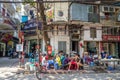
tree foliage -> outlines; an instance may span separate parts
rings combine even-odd
[[[45,29],[46,31],[48,27],[45,25],[47,25],[45,11],[45,7],[44,3],[39,3],[41,2],[35,3],[34,2],[32,3],[32,1],[35,1],[33,0],[24,0],[24,4],[28,4],[29,1],[30,2],[31,2],[30,4],[29,2],[30,5],[35,8],[36,7],[38,12],[39,13],[40,13],[41,20],[43,25],[42,24],[43,28],[43,31],[44,31],[43,34],[44,39],[47,46],[47,41],[49,41],[48,34],[45,30],[44,32]],[[37,6],[37,5],[38,3],[38,7],[35,6]],[[40,0],[42,1],[44,0]]]
[[[36,3],[34,3],[34,0],[24,0],[23,6],[24,5],[29,4],[27,3],[30,2],[32,3],[29,3],[30,5],[31,6],[35,8]]]

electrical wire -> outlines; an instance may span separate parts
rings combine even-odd
[[[70,2],[74,2],[84,4],[88,4],[101,5],[106,4],[111,5],[115,5],[112,3],[119,3],[120,1],[112,0],[113,1],[109,0],[98,0],[100,1],[94,0],[95,1],[85,0],[86,1],[82,0],[61,0],[63,1],[59,0],[54,1],[56,0],[52,1],[54,0],[44,0],[46,1],[42,0],[30,1],[7,1],[1,0],[0,3],[58,3],[62,2],[63,3]],[[98,2],[100,3],[97,3]]]

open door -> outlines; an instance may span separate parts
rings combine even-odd
[[[74,51],[78,53],[79,52],[78,45],[78,41],[72,41],[72,51]]]

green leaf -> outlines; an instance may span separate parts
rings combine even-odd
[[[24,0],[24,1],[23,5],[30,4],[31,6],[35,6],[36,3],[27,3],[29,2],[33,2],[35,0]]]

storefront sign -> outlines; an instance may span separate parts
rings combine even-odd
[[[36,19],[32,19],[28,21],[23,23],[22,28],[22,30],[30,30],[38,28],[36,27],[38,26],[40,30],[42,27],[42,26],[41,22],[37,22],[37,20]]]
[[[102,38],[104,41],[120,41],[120,36],[107,35],[103,35]]]

